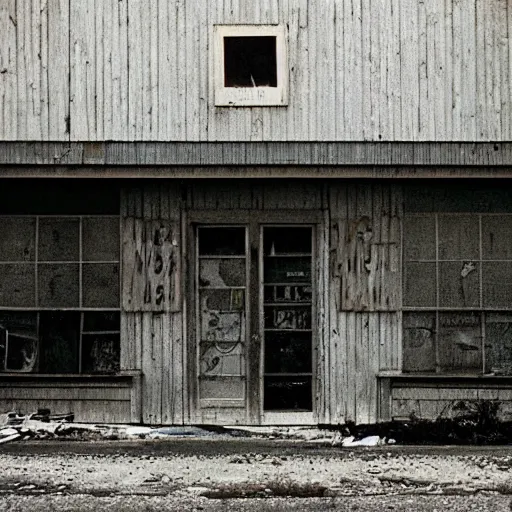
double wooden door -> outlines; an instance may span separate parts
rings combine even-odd
[[[193,368],[192,374],[196,381],[196,402],[201,422],[224,423],[310,423],[314,408],[315,284],[314,270],[315,224],[250,223],[198,223],[193,226],[195,259],[194,272],[194,317],[191,326],[194,335]]]

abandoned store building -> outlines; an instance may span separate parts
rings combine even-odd
[[[508,0],[467,0],[439,2],[347,0],[159,0],[2,0],[0,10],[0,411],[49,409],[55,413],[74,412],[76,421],[160,424],[321,424],[364,423],[411,417],[434,418],[456,399],[499,400],[503,416],[512,414],[512,8]]]

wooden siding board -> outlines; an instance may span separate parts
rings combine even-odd
[[[18,138],[19,124],[17,117],[18,107],[18,89],[17,85],[18,79],[17,27],[16,0],[6,0],[0,4],[0,23],[2,27],[0,35],[0,140],[14,140]]]

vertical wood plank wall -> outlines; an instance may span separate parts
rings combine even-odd
[[[136,311],[122,310],[122,333],[121,370],[142,370],[142,415],[141,422],[149,424],[181,424],[189,422],[189,414],[186,373],[186,343],[184,337],[183,308],[160,311]],[[180,227],[182,214],[180,188],[178,182],[162,182],[124,188],[122,194],[121,212],[123,224],[139,219],[146,220],[168,220]],[[181,236],[177,234],[181,246]]]
[[[420,2],[413,0],[268,0],[178,0],[146,2],[142,0],[1,0],[0,15],[0,140],[214,140],[487,141],[512,139],[512,6],[509,0],[455,0]],[[212,33],[214,24],[284,24],[288,31],[289,106],[285,107],[223,108],[214,107]]]
[[[365,217],[372,227],[375,243],[400,247],[400,225],[402,206],[401,186],[375,182],[337,182],[335,186],[329,186],[329,200],[331,229],[329,310],[330,324],[329,335],[325,337],[324,352],[329,355],[323,372],[329,376],[326,381],[324,417],[325,423],[342,423],[348,421],[367,423],[377,421],[378,405],[377,373],[381,370],[401,370],[401,287],[399,281],[387,280],[388,285],[394,288],[395,308],[370,307],[362,308],[354,303],[349,307],[342,307],[341,300],[344,287],[343,274],[338,267],[338,252],[350,251],[351,245],[345,238],[338,238],[339,226]],[[387,255],[391,260],[388,266],[400,269],[400,252],[390,250]],[[389,291],[381,296],[390,295]],[[384,281],[379,285],[386,286]]]

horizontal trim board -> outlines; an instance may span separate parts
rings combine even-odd
[[[71,142],[18,142],[0,141],[0,165],[40,165],[63,166],[77,165],[100,166],[361,166],[512,166],[512,142],[461,143],[457,142]]]
[[[364,166],[301,166],[258,167],[250,166],[229,166],[207,167],[185,166],[176,167],[106,166],[27,166],[4,166],[0,164],[0,178],[7,178],[90,179],[99,178],[122,179],[266,179],[300,178],[315,179],[429,179],[453,179],[470,178],[475,179],[496,178],[512,178],[512,166],[462,167],[404,166],[400,167]]]

